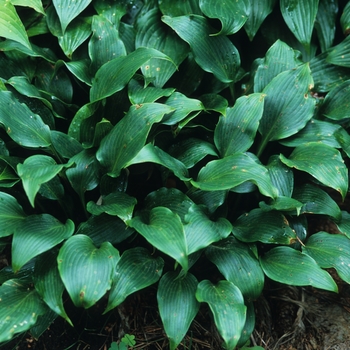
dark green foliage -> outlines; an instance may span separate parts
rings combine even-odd
[[[254,303],[263,289],[265,276],[282,283],[311,286],[337,292],[337,286],[325,268],[335,267],[344,281],[350,282],[348,249],[350,236],[349,213],[338,207],[348,194],[350,47],[350,2],[321,0],[235,1],[192,0],[188,1],[158,0],[131,1],[95,0],[14,1],[0,0],[0,248],[11,256],[11,266],[0,271],[0,342],[5,342],[17,334],[28,330],[35,336],[59,315],[72,324],[61,295],[67,293],[76,307],[90,308],[108,292],[107,312],[121,304],[132,293],[157,282],[159,311],[172,350],[182,341],[202,302],[208,303],[227,350],[245,346],[254,327]],[[327,216],[339,227],[339,236],[321,232],[308,236],[308,218],[311,214]],[[205,271],[196,276],[203,259],[216,266],[221,275],[212,276]]]

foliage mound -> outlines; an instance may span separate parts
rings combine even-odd
[[[348,193],[349,120],[350,66],[350,3],[323,0],[237,1],[194,0],[184,1],[63,0],[43,1],[0,0],[0,188],[0,248],[11,253],[10,265],[0,271],[0,342],[5,342],[28,329],[37,338],[57,316],[71,323],[62,296],[67,293],[76,307],[90,308],[106,295],[108,299],[107,312],[121,304],[131,293],[156,283],[159,312],[172,350],[180,344],[202,303],[208,304],[225,349],[245,347],[254,328],[254,302],[262,292],[266,277],[285,284],[314,287],[337,292],[337,286],[325,268],[335,268],[343,281],[350,282],[350,214],[338,205]],[[337,225],[340,233],[334,236],[324,231],[308,236],[308,218],[315,215],[326,216]]]

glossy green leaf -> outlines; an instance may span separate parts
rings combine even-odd
[[[299,215],[303,205],[304,204],[299,201],[288,196],[286,197],[284,196],[280,196],[275,199],[267,202],[267,204],[263,201],[259,203],[259,207],[265,211],[277,210],[283,212],[296,212],[297,215]]]
[[[188,195],[196,204],[201,205],[205,205],[208,211],[208,213],[213,214],[225,201],[226,200],[228,191],[227,190],[208,192],[210,191],[204,191],[197,189],[193,187],[190,191],[187,192]]]
[[[4,192],[0,192],[0,237],[5,237],[13,234],[15,230],[21,223],[26,217],[26,215],[23,210],[21,206],[13,196]]]
[[[307,172],[323,184],[336,190],[338,190],[344,199],[348,188],[348,171],[346,167],[339,151],[327,145],[315,142],[312,142],[296,147],[288,158],[281,154],[280,157],[281,161],[289,167],[294,168],[298,170]]]
[[[224,116],[226,115],[226,111],[228,106],[228,102],[226,98],[225,98],[220,95],[213,93],[208,93],[201,96],[200,99],[204,106],[206,111],[212,110],[217,112],[223,115]]]
[[[254,92],[261,92],[271,81],[274,78],[280,73],[284,71],[293,69],[300,64],[300,62],[297,57],[297,52],[281,40],[277,40],[269,49],[266,54],[264,58],[258,66],[257,70],[254,77]]]
[[[332,46],[335,35],[336,29],[336,22],[338,11],[338,0],[319,0],[318,12],[316,17],[315,28],[317,32],[322,52],[324,52]]]
[[[153,9],[143,16],[137,21],[137,31],[135,41],[136,48],[141,47],[145,47],[159,50],[171,58],[172,62],[156,58],[152,59],[141,66],[141,70],[147,82],[151,82],[156,87],[163,87],[164,85],[176,71],[177,67],[181,64],[188,54],[189,48],[187,44],[182,40],[168,27],[161,21],[160,17],[161,17],[158,9]]]
[[[26,48],[31,49],[31,45],[28,38],[25,28],[15,9],[14,5],[12,2],[5,0],[0,0],[0,37],[1,37],[13,40],[25,46]]]
[[[175,188],[167,188],[163,187],[153,192],[149,193],[145,199],[144,206],[145,210],[150,210],[156,207],[165,207],[171,210],[175,215],[176,213],[184,223],[185,217],[189,209],[194,203],[188,196],[181,191]]]
[[[340,67],[342,66],[332,64],[327,61],[328,51],[327,51],[311,59],[310,63],[310,67],[312,75],[314,82],[314,90],[318,92],[327,92],[336,86],[348,79],[350,79],[350,74],[349,70],[345,67]]]
[[[134,164],[149,162],[162,165],[172,171],[174,174],[176,176],[183,181],[188,181],[190,180],[186,166],[180,161],[175,158],[171,157],[167,152],[165,152],[158,147],[150,143],[143,147],[137,155],[132,159],[125,165],[128,166]]]
[[[174,17],[164,16],[161,19],[172,28],[173,28],[180,37],[189,44],[193,53],[195,59],[198,64],[203,70],[214,74],[221,82],[228,83],[234,81],[240,65],[240,59],[239,54],[236,48],[226,36],[211,36],[212,30],[209,25],[206,18],[196,15]]]
[[[186,238],[183,226],[180,217],[167,208],[163,207],[155,207],[149,213],[148,217],[142,216],[137,216],[130,220],[129,225],[137,231],[151,244],[156,248],[175,259],[182,267],[186,272],[188,268],[188,254]]]
[[[214,145],[206,141],[201,140],[196,138],[187,138],[180,141],[172,146],[168,151],[168,153],[179,160],[184,164],[185,164],[186,168],[191,168],[208,155],[217,157],[218,155]]]
[[[269,197],[273,198],[277,195],[276,188],[272,185],[270,177],[266,168],[258,163],[251,157],[244,153],[238,153],[221,159],[208,162],[206,166],[200,170],[196,181],[190,181],[196,187],[206,191],[213,191],[230,189],[235,187],[248,181],[252,182],[258,186],[261,193]]]
[[[124,43],[121,39],[119,33],[118,29],[108,20],[104,17],[100,15],[94,15],[92,19],[91,29],[93,33],[89,41],[89,54],[91,61],[91,67],[92,72],[96,72],[102,65],[116,58],[126,56],[126,51]]]
[[[138,104],[149,103],[157,101],[160,97],[167,97],[171,95],[175,90],[174,88],[168,88],[164,89],[150,86],[144,87],[140,82],[133,78],[128,85],[128,94],[131,104]]]
[[[198,285],[196,297],[199,302],[207,302],[213,314],[216,327],[224,340],[226,349],[231,350],[235,349],[244,327],[246,318],[246,309],[241,291],[232,282],[226,281],[221,281],[214,286],[209,280],[203,280]]]
[[[27,158],[26,159],[23,164],[18,164],[17,167],[18,174],[22,181],[25,192],[29,200],[33,208],[35,199],[35,198],[42,184],[54,178],[66,165],[60,164],[56,164],[55,160],[48,156],[38,154]]]
[[[159,310],[165,331],[169,339],[171,350],[175,350],[186,334],[192,321],[198,312],[199,308],[199,303],[195,296],[198,282],[194,275],[188,273],[183,277],[179,277],[177,273],[172,271],[165,274],[161,279],[158,286],[157,297]]]
[[[53,4],[56,10],[58,16],[60,20],[62,32],[64,33],[67,27],[71,21],[75,18],[90,4],[91,0],[83,0],[79,1],[71,0],[53,0]]]
[[[16,6],[24,6],[32,8],[37,12],[38,12],[44,15],[45,14],[43,6],[41,0],[11,0],[11,3]]]
[[[199,3],[200,8],[205,15],[210,18],[219,19],[223,28],[215,35],[230,35],[238,32],[248,19],[250,12],[250,0],[231,0],[223,2],[219,2],[214,0],[200,0]]]
[[[125,300],[127,296],[158,281],[162,273],[164,262],[160,257],[155,258],[149,254],[149,253],[144,247],[137,247],[125,251],[118,262],[114,276],[112,286],[109,295],[108,304],[105,313],[119,305]]]
[[[129,111],[123,118],[102,141],[100,146],[96,154],[96,156],[100,163],[108,169],[109,175],[116,177],[118,176],[121,170],[131,159],[135,157],[145,144],[146,139],[153,123],[161,121],[164,115],[171,112],[172,108],[163,104],[153,103],[148,104],[144,104],[141,106],[131,106]]]
[[[256,257],[248,245],[244,244],[233,238],[230,238],[214,245],[210,245],[205,251],[205,255],[216,265],[225,279],[235,284],[240,290],[246,300],[256,300],[262,292],[264,285],[264,274]]]
[[[297,39],[306,49],[308,52],[310,49],[310,45],[312,33],[318,9],[319,0],[311,0],[307,1],[299,0],[292,1],[288,0],[280,0],[280,7],[282,15],[287,25],[291,31]]]
[[[68,58],[72,58],[73,53],[75,52],[77,48],[83,44],[85,40],[89,37],[94,29],[91,25],[90,21],[86,18],[78,18],[72,22],[66,30],[63,35],[58,37],[58,41],[61,48],[65,54]]]
[[[16,166],[16,165],[13,167],[7,156],[0,156],[0,187],[6,188],[11,187],[13,187],[16,183],[20,181],[20,180],[15,170]]]
[[[84,59],[80,60],[67,62],[64,62],[65,65],[70,72],[78,79],[89,86],[93,85],[92,84],[92,79],[90,73],[89,67],[90,61],[89,59]]]
[[[109,242],[105,242],[97,249],[91,239],[87,236],[79,234],[69,238],[60,249],[57,259],[59,272],[62,280],[75,306],[80,307],[88,308],[94,305],[111,287],[112,279],[115,271],[115,267],[120,258],[119,253]]]
[[[274,7],[276,0],[260,0],[258,1],[250,0],[250,12],[247,20],[245,23],[244,28],[251,42],[252,41],[264,20],[272,11]]]
[[[350,3],[348,2],[345,7],[344,6],[343,12],[340,18],[340,23],[344,34],[347,35],[349,34],[350,28]]]
[[[258,241],[269,244],[284,244],[288,245],[294,243],[296,240],[296,234],[290,226],[285,216],[277,211],[267,211],[257,208],[240,216],[233,224],[233,229],[232,231],[234,236],[241,241],[246,242],[256,242]]]
[[[232,108],[227,108],[225,116],[221,116],[214,132],[214,142],[222,158],[233,155],[233,154],[246,151],[250,148],[254,141],[263,112],[264,104],[264,95],[259,93],[239,97]]]
[[[259,130],[262,135],[262,141],[260,150],[263,149],[267,142],[285,138],[295,134],[306,125],[313,115],[316,101],[309,96],[309,91],[312,87],[313,83],[309,66],[305,64],[296,69],[283,72],[278,75],[264,88],[263,92],[266,96],[264,100],[264,111],[263,116],[260,121]]]
[[[138,69],[150,59],[155,58],[167,60],[171,62],[171,59],[160,51],[150,48],[145,48],[141,47],[126,56],[118,57],[104,64],[96,73],[90,92],[90,99],[92,102],[103,99],[123,89],[131,79]]]
[[[57,265],[57,250],[51,250],[37,257],[35,264],[35,272],[33,278],[34,284],[36,289],[40,296],[53,311],[57,314],[64,318],[69,324],[73,326],[72,322],[69,318],[64,308],[62,296],[65,288],[61,279],[59,273]]]
[[[98,247],[105,242],[109,242],[114,245],[119,243],[123,241],[129,237],[134,233],[134,230],[126,225],[123,221],[116,216],[111,216],[107,214],[101,214],[97,216],[91,216],[87,221],[80,224],[78,229],[76,233],[81,234],[88,236],[92,239],[94,244]]]
[[[31,259],[43,252],[47,251],[72,235],[74,231],[74,224],[69,218],[65,224],[64,224],[49,214],[41,214],[39,215],[33,215],[29,216],[18,225],[13,236],[12,249],[12,264],[14,271],[17,271]]]
[[[98,186],[99,182],[100,175],[99,173],[100,169],[98,161],[96,160],[95,153],[90,150],[83,150],[71,158],[70,161],[74,163],[73,167],[66,170],[66,175],[71,185],[81,198],[83,198],[85,192],[92,190]]]
[[[294,184],[294,178],[293,171],[280,161],[279,157],[276,155],[270,157],[267,167],[272,183],[277,189],[280,196],[291,197],[293,192]]]
[[[331,64],[346,67],[350,67],[350,38],[348,35],[343,41],[328,51],[329,52],[326,61]]]
[[[230,222],[226,219],[222,217],[215,221],[210,220],[202,207],[197,205],[192,205],[189,209],[188,213],[186,214],[184,219],[185,221],[184,229],[185,231],[188,249],[188,255],[207,247],[212,243],[216,242],[225,238],[230,234],[232,230],[232,226]]]
[[[189,0],[181,2],[175,2],[172,0],[159,0],[158,2],[160,10],[162,11],[163,15],[167,15],[173,17],[174,17],[191,14],[202,14],[197,0]]]
[[[0,286],[0,318],[2,321],[0,324],[0,343],[9,340],[17,333],[23,332],[31,328],[36,323],[38,316],[42,315],[48,311],[48,307],[46,305],[41,299],[38,293],[26,283],[18,279],[10,279]]]
[[[340,276],[345,282],[350,283],[349,269],[350,261],[350,241],[348,237],[338,234],[330,234],[326,232],[318,232],[310,237],[303,248],[303,252],[313,258],[321,268],[335,268]]]
[[[323,215],[327,215],[333,218],[338,222],[341,220],[342,216],[341,211],[338,205],[327,192],[318,187],[306,183],[304,185],[296,187],[293,193],[293,198],[298,200],[304,204],[301,210],[301,213],[307,213]]]
[[[0,123],[6,131],[9,136],[17,143],[25,147],[35,148],[42,147],[48,147],[51,143],[49,127],[43,122],[40,116],[32,112],[25,104],[21,104],[10,91],[0,91]]]
[[[342,218],[340,222],[336,224],[340,232],[347,236],[349,239],[350,237],[350,214],[346,211],[342,211]]]
[[[260,258],[260,264],[266,275],[273,280],[285,284],[299,286],[313,286],[313,287],[330,291],[337,292],[338,288],[331,276],[326,271],[322,270],[313,258],[292,248],[280,246],[274,248]],[[285,264],[287,260],[289,264]]]
[[[330,119],[339,121],[344,120],[350,117],[349,106],[350,81],[350,80],[346,80],[346,81],[332,89],[326,96],[323,103],[321,108],[320,113]]]
[[[59,177],[60,176],[55,176],[55,177],[41,185],[39,190],[39,194],[44,197],[51,200],[61,200],[64,196],[64,188]]]
[[[174,92],[166,101],[167,105],[172,107],[176,111],[170,115],[164,117],[161,124],[170,125],[174,125],[181,121],[186,117],[192,112],[200,111],[205,109],[204,106],[200,100],[194,99],[189,98],[182,94],[178,92]]]
[[[65,133],[59,131],[53,130],[51,132],[51,136],[52,144],[57,152],[59,153],[61,157],[68,159],[72,158],[73,157],[82,151],[83,151],[83,147],[82,146],[77,140]]]
[[[290,147],[295,147],[311,142],[319,142],[335,148],[340,148],[342,147],[338,139],[337,134],[341,127],[339,125],[329,122],[315,119],[311,119],[303,129],[296,134],[286,139],[280,141],[281,144]]]
[[[134,207],[138,201],[124,192],[116,191],[111,193],[106,196],[99,199],[97,203],[90,201],[87,205],[87,209],[91,214],[95,215],[99,215],[103,213],[106,213],[113,216],[117,216],[124,221],[130,220],[132,216]]]
[[[350,152],[350,136],[346,130],[344,128],[340,127],[334,132],[335,139],[336,143],[337,141],[338,143],[340,147],[338,147],[338,145],[334,146],[333,144],[333,147],[340,148],[344,149],[343,150],[349,158]]]

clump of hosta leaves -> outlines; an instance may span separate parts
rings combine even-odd
[[[344,281],[350,282],[350,214],[338,206],[348,193],[349,119],[350,64],[349,53],[350,2],[318,0],[215,1],[211,0],[172,1],[168,0],[120,1],[104,0],[4,1],[0,2],[0,210],[0,248],[9,258],[10,265],[0,270],[0,343],[26,330],[37,338],[57,316],[73,325],[62,296],[66,292],[76,307],[89,308],[108,295],[107,312],[117,307],[132,293],[156,283],[160,316],[172,350],[176,349],[186,334],[202,303],[208,303],[225,349],[246,348],[255,323],[254,303],[262,292],[266,277],[284,284],[314,287],[337,292],[337,285],[325,269],[333,266]],[[308,217],[325,215],[338,226],[339,234],[320,232],[308,235]],[[206,269],[197,275],[203,260],[218,269]]]

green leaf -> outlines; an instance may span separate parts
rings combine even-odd
[[[337,292],[338,288],[331,276],[325,271],[321,269],[314,259],[307,255],[289,247],[284,247],[280,246],[272,249],[262,257],[260,259],[261,266],[267,276],[273,280],[285,284],[299,286],[308,286],[310,285],[314,287],[330,291]],[[285,264],[287,260],[289,264]]]
[[[17,13],[13,3],[7,0],[0,0],[0,37],[2,37],[16,41],[23,45],[31,51],[31,45],[28,38],[25,28],[22,22]]]
[[[249,212],[240,216],[233,224],[233,235],[242,242],[256,242],[258,241],[269,244],[284,244],[288,245],[294,243],[296,240],[296,235],[293,229],[289,225],[288,221],[284,215],[277,211],[267,211],[257,208]]]
[[[198,283],[197,279],[192,274],[188,273],[183,277],[178,276],[178,273],[173,271],[165,274],[160,280],[157,292],[157,298],[160,315],[164,326],[165,331],[169,339],[171,350],[175,350],[186,334],[192,321],[198,312],[199,308],[199,304],[195,296]]]
[[[0,91],[0,122],[7,133],[16,143],[22,146],[31,148],[46,147],[50,146],[51,141],[50,136],[50,130],[48,126],[44,124],[40,116],[32,112],[25,104],[21,104],[10,91]]]
[[[228,83],[234,81],[240,65],[240,59],[239,54],[236,48],[226,36],[211,36],[212,30],[208,23],[206,18],[196,15],[190,15],[175,17],[163,16],[162,21],[169,25],[181,38],[189,44],[193,53],[195,59],[198,64],[203,70],[214,74],[221,82]]]
[[[280,196],[275,199],[271,201],[270,200],[267,204],[263,201],[259,203],[259,207],[264,211],[268,211],[275,210],[283,212],[296,212],[297,215],[299,215],[303,205],[304,204],[299,201],[295,199],[289,197],[282,196]]]
[[[349,239],[350,237],[350,214],[347,212],[346,211],[342,211],[342,218],[340,223],[336,223],[337,226],[340,232],[347,236]]]
[[[250,148],[254,141],[263,112],[264,104],[264,95],[259,93],[239,97],[232,108],[227,108],[225,116],[221,116],[214,132],[214,139],[215,145],[219,151],[222,158],[233,155],[233,154],[246,151]]]
[[[54,312],[62,317],[72,326],[73,326],[72,322],[69,318],[64,308],[62,297],[64,290],[65,289],[58,270],[57,263],[57,250],[55,249],[47,252],[38,256],[35,263],[35,267],[33,279],[35,287],[40,296],[46,303]]]
[[[227,197],[227,192],[229,191],[215,191],[211,192],[199,190],[193,187],[190,191],[187,192],[188,195],[196,204],[201,205],[205,205],[209,213],[212,214],[224,203]]]
[[[75,77],[89,86],[91,86],[92,85],[90,73],[89,68],[90,60],[88,59],[83,59],[81,60],[74,61],[68,62],[63,62],[67,68]]]
[[[326,96],[322,104],[321,109],[319,113],[325,116],[330,119],[338,121],[344,120],[350,117],[349,106],[350,81],[350,80],[346,80],[346,81],[339,85],[333,88]]]
[[[228,105],[228,100],[223,97],[222,96],[215,93],[208,93],[201,96],[200,95],[200,100],[201,100],[204,106],[206,111],[212,110],[217,112],[225,116]]]
[[[263,290],[264,284],[264,274],[256,257],[248,245],[244,244],[233,238],[230,238],[218,243],[210,245],[205,251],[205,256],[217,266],[219,270],[226,280],[235,284],[241,291],[245,299],[253,301],[257,299]]]
[[[111,193],[106,196],[102,196],[97,203],[90,201],[87,205],[87,209],[91,214],[95,215],[99,215],[103,213],[106,213],[113,216],[117,216],[124,221],[130,220],[132,216],[134,207],[138,201],[124,192],[116,191]]]
[[[217,157],[218,155],[215,147],[213,144],[203,140],[190,137],[180,141],[172,146],[168,151],[169,154],[176,158],[184,164],[185,164],[186,168],[191,168],[204,158],[209,155]]]
[[[316,17],[315,28],[317,32],[322,52],[324,52],[332,46],[335,35],[336,27],[336,22],[338,11],[338,5],[337,1],[319,0],[318,12]]]
[[[313,234],[307,241],[303,248],[303,252],[312,257],[318,264],[321,268],[335,268],[340,276],[345,282],[350,283],[350,278],[348,270],[350,263],[350,241],[348,237],[338,234],[330,234],[326,232],[318,232],[320,233]]]
[[[147,83],[151,82],[156,87],[163,87],[186,57],[188,55],[189,49],[188,45],[182,40],[168,27],[161,21],[160,17],[161,17],[158,9],[153,9],[148,12],[137,21],[137,31],[135,41],[136,48],[141,47],[145,47],[158,50],[171,58],[171,62],[162,59],[154,58],[145,63],[140,67]]]
[[[204,280],[199,283],[197,288],[196,297],[199,302],[207,302],[213,314],[216,327],[224,340],[226,349],[231,350],[235,349],[244,327],[246,318],[246,309],[241,291],[232,282],[226,281],[221,281],[214,286],[209,280]]]
[[[188,255],[186,238],[183,226],[180,217],[167,208],[163,207],[154,207],[149,213],[148,218],[146,217],[137,216],[130,220],[129,225],[137,231],[151,244],[156,248],[175,259],[183,268],[186,272],[188,268]]]
[[[204,106],[200,100],[188,98],[184,95],[178,92],[174,92],[166,101],[167,105],[172,107],[176,111],[170,115],[164,117],[161,123],[167,125],[172,125],[176,124],[186,118],[190,113],[205,110]]]
[[[99,247],[103,242],[109,242],[114,245],[119,243],[123,241],[129,237],[134,233],[134,230],[127,226],[122,220],[115,216],[111,216],[106,214],[101,214],[97,216],[91,216],[87,221],[80,224],[78,229],[77,234],[82,234],[88,236],[92,239],[94,244]]]
[[[164,151],[150,143],[143,147],[137,155],[133,158],[125,165],[126,167],[135,164],[149,162],[162,165],[172,171],[174,174],[176,176],[183,181],[188,181],[190,180],[188,172],[186,166],[180,161],[175,158],[171,157],[168,153]]]
[[[24,6],[32,8],[37,12],[41,13],[41,14],[45,15],[45,12],[41,0],[11,0],[11,3],[16,6]]]
[[[105,313],[119,305],[125,300],[127,296],[158,281],[162,273],[164,262],[161,257],[153,258],[145,248],[141,247],[137,247],[125,251],[118,262],[114,276],[112,286],[109,295],[108,305],[104,313]]]
[[[189,209],[188,213],[186,214],[184,219],[185,221],[184,229],[185,231],[188,249],[188,254],[190,254],[205,248],[211,244],[225,238],[230,234],[232,230],[232,226],[230,222],[224,218],[220,218],[216,221],[211,221],[204,211],[203,208],[197,205],[192,205]]]
[[[89,54],[91,61],[91,65],[90,67],[93,73],[94,73],[104,64],[116,58],[126,56],[126,49],[124,43],[121,39],[119,34],[119,30],[108,20],[104,17],[100,15],[94,15],[92,19],[91,29],[93,34],[89,42]]]
[[[18,279],[11,279],[2,284],[0,288],[0,318],[2,321],[0,324],[0,343],[9,340],[17,333],[23,332],[31,328],[36,323],[38,316],[42,315],[48,311],[48,307],[46,305],[41,299],[38,293],[26,283]]]
[[[58,16],[60,20],[62,32],[64,33],[66,29],[70,22],[80,14],[91,2],[91,0],[83,0],[79,1],[71,0],[53,0],[53,4],[56,10]]]
[[[116,263],[120,260],[119,253],[109,242],[103,242],[99,249],[95,247],[91,239],[87,236],[79,234],[69,238],[60,249],[57,259],[59,272],[63,282],[75,306],[80,307],[88,308],[94,305],[111,287],[112,279],[115,269]]]
[[[131,159],[135,157],[145,144],[146,139],[153,123],[161,121],[164,115],[172,111],[172,107],[157,103],[151,103],[138,106],[131,106],[129,111],[122,119],[110,132],[102,141],[96,155],[101,164],[107,168],[110,176],[117,177],[122,169]]]
[[[163,15],[167,15],[173,17],[175,17],[190,14],[202,14],[197,0],[189,0],[182,2],[175,2],[172,0],[159,0],[158,3],[159,3],[159,7],[163,14]]]
[[[90,98],[91,102],[97,101],[112,95],[117,92],[123,89],[131,79],[138,69],[150,59],[155,58],[167,60],[171,62],[171,59],[167,56],[159,51],[154,49],[140,47],[130,54],[126,56],[118,57],[104,64],[96,73],[90,92]]]
[[[91,21],[86,18],[78,18],[72,22],[63,35],[58,37],[58,41],[60,46],[62,50],[68,58],[72,58],[73,53],[75,52],[77,48],[81,46],[85,40],[89,37],[94,29],[91,25]]]
[[[189,209],[194,203],[188,196],[181,191],[175,188],[166,188],[164,187],[148,194],[145,200],[144,205],[145,210],[150,210],[156,207],[165,207],[169,209],[180,217],[181,221],[184,222],[185,216],[188,212]]]
[[[311,0],[307,1],[299,0],[292,1],[288,0],[280,0],[280,9],[283,17],[287,25],[291,31],[297,39],[306,49],[308,52],[310,49],[310,45],[312,33],[318,9],[319,0]]]
[[[345,6],[343,10],[343,12],[340,18],[340,22],[343,32],[346,36],[349,34],[350,28],[350,3],[348,2]]]
[[[305,64],[296,69],[283,72],[278,75],[264,88],[263,92],[266,96],[264,100],[264,111],[263,116],[260,121],[259,131],[262,135],[262,140],[261,142],[260,153],[269,141],[282,139],[295,134],[306,125],[313,115],[315,106],[315,100],[309,97],[309,91],[312,87],[313,83],[310,70],[308,65]]]
[[[345,67],[338,66],[327,62],[328,51],[327,51],[311,59],[310,63],[310,67],[312,75],[314,82],[314,91],[321,92],[327,92],[336,86],[348,79],[350,79],[350,74],[349,70]]]
[[[33,156],[26,158],[23,164],[18,164],[17,167],[18,174],[22,181],[25,192],[29,200],[33,208],[35,199],[35,198],[42,184],[47,182],[54,178],[66,165],[60,164],[56,164],[55,160],[49,156],[37,154]]]
[[[64,224],[49,214],[41,214],[39,215],[32,215],[25,218],[17,227],[13,236],[12,249],[12,262],[13,270],[17,271],[31,259],[42,253],[47,251],[72,235],[74,231],[74,224],[69,218],[65,224]]]
[[[252,182],[258,186],[261,193],[269,197],[273,198],[277,195],[276,188],[272,185],[268,170],[263,166],[258,164],[255,160],[245,153],[238,153],[221,159],[208,162],[206,166],[200,170],[196,181],[190,181],[196,187],[206,191],[213,191],[230,189],[235,187],[248,181]]]
[[[270,157],[267,167],[272,183],[278,190],[279,196],[291,197],[293,192],[294,184],[294,178],[293,171],[284,164],[281,161],[277,155],[275,155]]]
[[[341,211],[337,203],[333,200],[329,194],[320,188],[306,183],[306,184],[296,187],[293,193],[293,197],[304,204],[301,209],[301,213],[307,213],[332,216],[337,222],[340,222],[342,217]]]
[[[255,74],[254,79],[254,92],[261,92],[271,81],[274,78],[280,73],[289,70],[293,69],[300,64],[300,62],[297,57],[298,53],[289,46],[282,41],[278,39],[269,49],[266,54],[264,58],[259,65]]]
[[[68,159],[72,158],[80,152],[84,150],[82,146],[77,140],[63,132],[52,130],[51,132],[51,136],[52,144],[57,152],[59,153],[61,157]]]
[[[318,142],[336,148],[341,148],[342,146],[337,136],[340,131],[341,127],[339,125],[329,122],[315,119],[311,119],[303,129],[296,134],[289,138],[280,141],[281,144],[290,147],[296,147],[311,142]]]
[[[288,158],[287,158],[281,154],[280,157],[281,161],[289,167],[294,168],[298,170],[307,172],[323,184],[336,190],[341,194],[344,200],[348,187],[348,172],[343,160],[339,151],[327,145],[315,142],[311,142],[306,144],[296,147]]]
[[[231,0],[224,2],[218,2],[214,0],[200,0],[199,3],[200,8],[205,15],[210,18],[219,19],[222,25],[222,29],[215,35],[230,35],[238,32],[248,19],[250,12],[250,0]]]
[[[84,150],[71,158],[69,162],[74,162],[74,166],[66,170],[66,175],[71,185],[81,198],[83,198],[85,192],[92,190],[98,186],[99,182],[100,175],[99,173],[100,169],[99,164],[95,156],[95,151],[88,150]]]
[[[346,67],[350,67],[350,38],[348,35],[342,42],[330,49],[328,55],[326,59],[327,62],[332,64],[335,65]]]
[[[244,28],[251,42],[252,41],[264,20],[272,11],[274,7],[276,0],[262,0],[256,1],[250,0],[250,12],[247,20],[245,23]]]
[[[15,230],[26,217],[26,215],[23,210],[21,206],[14,197],[4,192],[0,192],[0,237],[5,237],[13,234]]]

